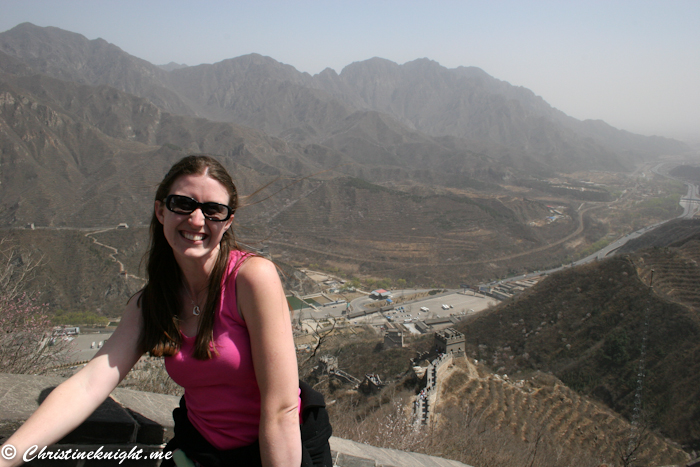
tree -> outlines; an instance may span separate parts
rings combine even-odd
[[[0,264],[0,372],[11,373],[37,374],[65,361],[67,354],[67,342],[60,340],[56,341],[51,334],[52,330],[47,311],[47,305],[39,302],[37,294],[27,292],[26,288],[41,260],[33,260],[30,255],[22,255],[16,250],[7,246],[4,240],[0,240]]]
[[[317,342],[314,346],[313,350],[310,356],[306,359],[305,365],[313,359],[326,340],[330,337],[335,329],[337,322],[336,320],[333,320],[332,325],[328,328],[322,330],[316,322],[316,328],[313,335],[317,338]]]
[[[348,285],[353,288],[355,289],[359,289],[361,285],[361,281],[357,278],[353,278],[349,281]]]
[[[605,339],[602,349],[604,362],[611,366],[620,367],[627,363],[630,358],[628,351],[629,342],[629,338],[624,330],[616,329],[611,332]]]
[[[650,430],[646,420],[642,420],[632,424],[632,430],[628,439],[620,441],[617,447],[617,455],[620,462],[623,467],[632,467],[636,465],[645,465],[644,460],[639,461],[640,454],[645,450],[643,449],[650,440]]]
[[[389,289],[391,286],[391,279],[389,278],[384,278],[382,279],[377,281],[377,287],[383,289]]]

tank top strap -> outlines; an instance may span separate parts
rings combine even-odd
[[[245,324],[238,310],[237,303],[236,279],[240,268],[246,259],[254,255],[254,253],[240,250],[233,250],[230,254],[226,273],[223,278],[222,282],[221,291],[220,308],[221,312],[228,312],[235,321],[244,326]]]
[[[235,280],[235,276],[236,277],[241,266],[246,259],[254,255],[254,253],[246,251],[240,250],[234,250],[230,252],[226,275],[224,276],[224,280],[227,281],[231,278]]]

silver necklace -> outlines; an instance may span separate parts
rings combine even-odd
[[[194,316],[199,316],[201,312],[200,308],[192,297],[190,293],[188,288],[186,286],[184,287],[188,297],[191,301],[191,303],[193,306],[192,312]]]

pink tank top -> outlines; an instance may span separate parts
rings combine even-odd
[[[226,450],[251,444],[258,439],[260,415],[260,393],[254,370],[247,328],[238,311],[236,297],[235,281],[241,261],[250,254],[236,250],[231,253],[227,271],[223,278],[220,303],[216,311],[213,332],[213,339],[219,354],[206,361],[195,359],[192,355],[196,337],[184,336],[180,352],[173,356],[165,358],[166,370],[173,380],[185,389],[185,399],[188,411],[188,417],[194,426],[212,445],[221,450]]]

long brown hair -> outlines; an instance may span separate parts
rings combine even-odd
[[[181,292],[183,280],[182,273],[164,233],[163,225],[159,222],[154,211],[150,225],[150,247],[146,255],[146,275],[147,283],[142,292],[139,301],[144,322],[144,331],[140,337],[140,346],[152,356],[172,356],[178,352],[182,343],[178,320],[178,312],[182,307]],[[213,337],[214,314],[220,295],[223,276],[226,271],[231,250],[239,249],[232,228],[225,231],[221,240],[219,254],[209,278],[207,299],[201,316],[195,344],[194,357],[205,361],[213,356],[210,347]],[[160,184],[156,192],[155,200],[162,201],[169,195],[173,184],[180,176],[205,174],[219,182],[229,194],[229,206],[235,211],[239,202],[236,188],[231,177],[226,170],[218,161],[207,155],[192,155],[184,158],[171,167]]]

